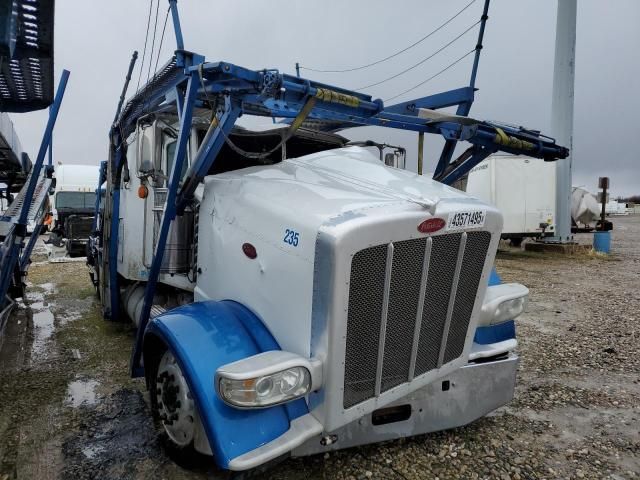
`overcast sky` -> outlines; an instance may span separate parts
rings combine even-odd
[[[224,60],[252,68],[275,68],[293,74],[295,62],[317,68],[348,68],[378,60],[418,40],[468,4],[470,0],[429,1],[425,0],[292,1],[216,0],[179,0],[186,49],[204,54],[209,61]],[[613,195],[640,194],[640,157],[636,141],[640,96],[637,91],[640,68],[637,51],[640,44],[640,2],[633,0],[578,0],[575,114],[573,164],[574,185],[583,185],[595,192],[598,176],[610,175]],[[55,49],[56,79],[64,67],[72,72],[54,136],[55,162],[97,164],[106,157],[108,129],[113,118],[131,54],[136,48],[142,56],[150,0],[57,0],[56,5]],[[551,98],[557,2],[552,0],[492,0],[477,81],[478,92],[471,114],[475,118],[505,121],[541,130],[550,136]],[[362,71],[338,74],[302,73],[311,78],[354,89],[388,77],[422,60],[458,35],[480,18],[483,0],[479,0],[427,41],[390,61]],[[388,98],[430,77],[476,45],[476,28],[429,61],[398,78],[366,91],[375,97]],[[392,103],[467,85],[471,56],[435,79]],[[46,120],[45,111],[11,116],[25,149],[34,158]],[[416,133],[367,128],[349,132],[355,139],[367,137],[405,145],[409,150],[409,164],[415,166]],[[441,141],[429,134],[426,146],[427,168],[432,171]],[[176,46],[170,18],[160,58],[161,65]],[[160,0],[158,39],[168,3]],[[138,80],[140,59],[133,78],[130,95]],[[146,80],[147,63],[141,81]]]

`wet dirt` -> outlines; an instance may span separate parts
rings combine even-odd
[[[504,280],[521,282],[532,290],[528,310],[517,322],[521,361],[515,398],[511,404],[468,426],[448,431],[302,459],[290,459],[256,478],[269,479],[329,479],[534,478],[589,478],[636,479],[640,471],[640,266],[640,216],[615,219],[611,257],[591,254],[568,256],[534,254],[504,246],[496,263]],[[181,458],[178,452],[171,450],[151,417],[144,382],[128,377],[128,361],[135,331],[128,325],[103,321],[84,263],[49,263],[40,260],[31,266],[26,298],[17,307],[8,321],[0,354],[0,398],[5,399],[0,414],[0,479],[202,479],[220,475],[200,458]]]

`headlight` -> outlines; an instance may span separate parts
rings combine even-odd
[[[487,326],[501,323],[508,320],[514,319],[525,311],[528,301],[528,296],[529,290],[522,285],[514,283],[491,286],[487,288],[480,315],[479,326]]]
[[[271,375],[245,380],[233,380],[225,378],[219,378],[219,391],[223,400],[234,406],[249,408],[270,406],[286,402],[307,394],[310,390],[310,374],[308,370],[302,367],[295,367]]]
[[[312,361],[288,352],[276,351],[265,352],[221,367],[216,372],[216,388],[221,399],[230,405],[239,408],[263,408],[287,402],[301,397],[320,386],[321,380],[321,364],[317,361]]]

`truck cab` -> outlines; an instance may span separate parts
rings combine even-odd
[[[173,444],[213,456],[222,468],[245,471],[286,454],[305,455],[422,433],[466,424],[508,402],[513,394],[517,361],[513,319],[525,309],[528,290],[517,284],[501,285],[491,272],[503,223],[499,210],[460,191],[397,167],[368,144],[352,145],[340,135],[301,128],[277,149],[287,125],[251,131],[236,126],[183,214],[172,222],[151,309],[152,322],[145,328],[143,361],[153,409]],[[143,118],[127,140],[127,153],[120,184],[117,237],[119,292],[124,312],[139,327],[145,294],[167,197],[167,184],[175,152],[177,117],[164,113]],[[209,118],[195,118],[181,179],[187,176],[206,132]],[[271,153],[258,159],[242,155],[246,150]],[[242,428],[253,428],[257,433],[248,439]]]
[[[52,217],[50,223],[50,236],[48,243],[53,250],[62,249],[61,255],[78,256],[84,256],[86,252],[86,246],[91,230],[96,193],[95,189],[98,179],[98,170],[96,166],[86,165],[60,164],[55,167],[55,190],[50,196],[50,213]]]

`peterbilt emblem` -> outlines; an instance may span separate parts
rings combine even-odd
[[[437,231],[443,228],[446,224],[445,220],[438,218],[431,218],[424,221],[418,225],[418,230],[422,233],[432,233]]]

